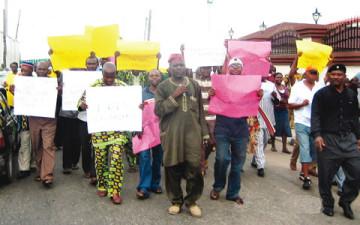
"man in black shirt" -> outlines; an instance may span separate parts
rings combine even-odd
[[[333,178],[340,166],[344,169],[346,176],[343,188],[343,193],[340,198],[339,202],[339,206],[343,208],[345,216],[350,219],[355,219],[350,206],[351,202],[355,200],[358,194],[360,185],[360,137],[359,110],[357,96],[353,90],[345,87],[346,67],[340,63],[329,67],[328,73],[330,85],[319,90],[313,98],[311,120],[311,130],[315,140],[315,144],[318,151],[318,163],[319,169],[318,173],[319,183],[319,191],[322,199],[323,213],[329,216],[334,216],[334,201],[331,191],[331,183]]]

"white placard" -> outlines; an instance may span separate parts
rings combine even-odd
[[[186,46],[185,49],[184,53],[185,55],[186,65],[188,68],[192,68],[194,70],[202,66],[218,66],[223,65],[226,53],[226,51],[224,47],[220,46],[220,48],[216,48],[209,46],[204,47],[200,46]]]
[[[88,106],[87,113],[88,127],[89,133],[92,133],[106,131],[142,131],[142,112],[139,106],[142,102],[142,90],[141,86],[112,86],[110,87],[91,87],[86,89],[86,101]]]
[[[57,89],[58,84],[56,78],[34,77],[16,76],[15,79],[14,110],[15,115],[21,115],[52,118],[55,118],[55,114],[57,97],[58,92]]]
[[[82,95],[85,90],[98,79],[102,77],[101,71],[63,71],[63,84],[62,105],[62,109],[66,111],[67,110],[77,110],[77,106],[78,102]]]

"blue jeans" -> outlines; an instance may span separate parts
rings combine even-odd
[[[296,137],[298,141],[300,150],[300,162],[303,163],[308,163],[315,162],[316,160],[316,154],[313,137],[311,135],[310,127],[304,125],[299,123],[295,123],[295,127]]]
[[[151,149],[143,151],[139,153],[139,167],[140,179],[139,184],[137,188],[139,191],[143,191],[146,195],[150,191],[154,191],[160,187],[161,173],[161,166],[163,154],[163,151],[161,145],[157,145],[159,146],[156,146]],[[151,156],[151,152],[152,150],[152,154]]]
[[[241,185],[241,170],[244,164],[246,159],[246,155],[247,145],[249,140],[249,136],[243,137],[230,137],[224,134],[215,134],[216,144],[216,153],[214,173],[215,183],[214,181],[213,187],[214,191],[219,192],[223,190],[226,184],[227,174],[227,170],[231,162],[231,166],[230,171],[228,179],[228,186],[226,196],[227,199],[234,199],[239,197],[239,193]]]

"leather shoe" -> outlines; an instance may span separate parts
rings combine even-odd
[[[104,197],[107,196],[107,191],[105,191],[97,190],[96,194],[100,197]]]
[[[325,207],[323,208],[322,209],[322,213],[326,215],[331,217],[334,216],[334,212],[333,208]]]
[[[344,216],[348,218],[353,220],[354,219],[354,215],[352,210],[350,206],[351,205],[346,203],[340,202],[339,201],[339,206],[342,207],[344,214]]]
[[[261,169],[258,169],[257,174],[259,177],[264,177],[265,175],[264,169],[263,168],[259,168]]]
[[[115,204],[121,204],[122,203],[122,199],[120,195],[118,194],[114,194],[111,199],[113,200],[111,201]]]

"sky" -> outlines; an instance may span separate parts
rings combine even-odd
[[[268,27],[284,22],[314,23],[312,15],[316,7],[322,15],[319,20],[319,24],[326,24],[353,17],[360,16],[360,5],[359,0],[343,0],[335,4],[327,0],[304,0],[300,1],[280,0],[252,0],[248,1],[238,0],[213,0],[212,4],[207,4],[207,0],[8,0],[9,19],[8,24],[8,33],[11,37],[15,37],[19,11],[21,9],[21,16],[18,37],[22,57],[46,57],[48,48],[47,43],[47,36],[83,34],[85,25],[91,25],[95,26],[113,24],[119,24],[121,37],[125,40],[144,40],[145,19],[151,8],[152,12],[151,41],[158,41],[161,45],[162,58],[161,65],[165,66],[168,53],[179,52],[179,44],[192,45],[200,43],[210,45],[223,46],[223,40],[229,37],[230,28],[234,29],[234,37],[240,37],[259,30],[260,24],[264,21]],[[1,0],[0,7],[4,7],[4,0]]]

